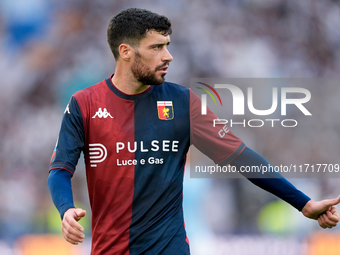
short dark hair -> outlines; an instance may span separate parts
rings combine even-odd
[[[169,35],[172,33],[171,24],[170,20],[166,17],[150,11],[143,9],[134,8],[130,8],[120,12],[110,20],[107,32],[107,40],[111,50],[116,60],[118,59],[119,55],[119,44],[126,43],[134,47],[139,45],[140,40],[144,38],[147,32],[153,30],[164,35]]]

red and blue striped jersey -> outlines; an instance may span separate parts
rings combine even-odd
[[[117,89],[109,78],[99,83],[77,92],[72,97],[65,111],[57,144],[52,157],[50,169],[62,168],[73,174],[82,150],[85,158],[87,182],[92,213],[92,255],[107,254],[190,254],[188,241],[184,225],[182,204],[183,176],[187,152],[191,143],[219,164],[227,164],[243,151],[245,144],[230,131],[223,138],[218,135],[219,128],[213,128],[212,121],[216,116],[209,110],[207,115],[201,115],[201,100],[189,89],[173,83],[167,82],[159,86],[152,86],[142,93],[128,96]]]

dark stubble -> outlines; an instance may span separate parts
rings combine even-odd
[[[141,55],[140,55],[137,50],[135,53],[135,57],[134,62],[131,67],[131,70],[133,74],[137,80],[138,81],[145,85],[160,85],[164,83],[165,79],[165,74],[162,74],[160,78],[157,78],[156,75],[157,70],[159,70],[169,64],[166,61],[165,63],[161,65],[156,67],[155,70],[152,70],[148,67],[143,64],[141,59]]]

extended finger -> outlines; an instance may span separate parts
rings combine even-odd
[[[84,234],[76,229],[72,227],[69,224],[65,223],[67,224],[62,224],[62,229],[66,230],[64,231],[70,233],[79,237],[82,238],[84,237]]]
[[[73,228],[79,231],[83,232],[84,230],[84,228],[73,218],[66,218],[65,221]]]
[[[69,233],[78,237],[79,238],[83,239],[86,236],[83,233],[73,227],[72,226],[68,221],[63,221],[62,225],[62,229],[66,232],[64,233]]]
[[[82,243],[83,241],[83,240],[74,235],[73,235],[69,233],[65,232],[65,230],[62,230],[63,235],[66,241],[72,244],[77,245],[78,243]]]
[[[82,243],[85,236],[81,233],[71,228],[65,227],[63,225],[62,230],[62,232],[66,240],[71,243],[74,244]]]
[[[340,194],[338,197],[333,199],[329,199],[323,200],[323,203],[326,208],[332,206],[333,206],[339,203],[340,201]]]

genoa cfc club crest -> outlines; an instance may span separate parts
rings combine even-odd
[[[170,120],[174,118],[173,104],[172,101],[157,101],[158,115],[159,119],[164,120]]]

